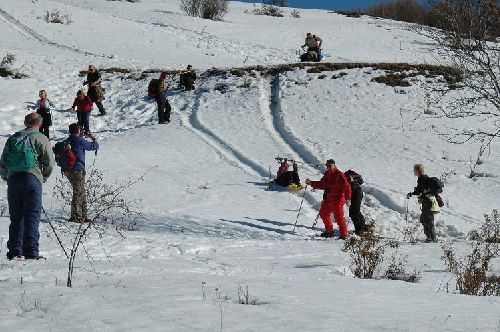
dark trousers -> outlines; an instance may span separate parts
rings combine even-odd
[[[161,124],[166,122],[170,122],[170,119],[171,107],[167,99],[163,97],[159,97],[161,98],[157,98],[158,116],[158,122]]]
[[[424,233],[428,239],[433,240],[431,241],[436,241],[436,232],[434,222],[434,212],[431,211],[432,203],[430,199],[425,196],[421,197],[422,208],[422,212],[420,217],[420,221],[424,229]]]
[[[85,133],[89,133],[90,132],[89,125],[89,121],[91,112],[90,111],[88,112],[77,112],[78,125],[83,128]]]
[[[103,105],[102,102],[98,101],[95,102],[95,103],[100,113],[105,113],[105,110]]]
[[[300,183],[300,179],[298,173],[293,171],[287,171],[282,174],[276,179],[273,181],[277,184],[284,187],[288,187],[289,185],[293,183],[299,185]]]
[[[355,233],[359,235],[366,230],[365,219],[363,215],[360,210],[363,197],[363,193],[360,187],[355,189],[353,189],[351,199],[351,205],[349,208],[349,216],[353,222],[355,229]]]
[[[10,255],[15,256],[38,256],[39,250],[39,225],[42,206],[42,184],[32,173],[18,173],[9,177],[8,182],[8,199],[10,219],[11,221],[9,228],[9,238],[7,245]]]
[[[49,137],[49,129],[52,124],[52,117],[49,110],[47,109],[38,109],[37,112],[39,114],[42,116],[42,125],[39,130],[42,134],[44,134],[48,139]]]

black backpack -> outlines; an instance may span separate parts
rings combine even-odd
[[[156,94],[158,85],[159,83],[159,79],[152,79],[149,84],[148,87],[148,96],[152,98],[156,98],[157,96]]]
[[[349,183],[355,183],[359,185],[361,185],[365,182],[364,181],[361,175],[356,172],[352,170],[349,170],[344,173]]]
[[[443,192],[444,185],[442,181],[439,178],[435,177],[429,177],[428,180],[427,184],[427,188],[431,194],[436,195],[437,195]]]

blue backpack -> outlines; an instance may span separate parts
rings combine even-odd
[[[31,141],[30,137],[38,133],[37,132],[33,132],[26,134],[22,134],[18,132],[8,138],[6,145],[6,153],[4,157],[6,166],[9,172],[16,173],[27,172],[38,164],[38,155]]]

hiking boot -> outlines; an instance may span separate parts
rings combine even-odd
[[[103,116],[107,114],[107,112],[103,110],[101,111],[100,112],[97,116]]]
[[[320,236],[321,237],[328,238],[332,238],[334,236],[334,232],[333,231],[331,232],[325,231],[321,233]]]
[[[438,241],[436,240],[431,238],[427,238],[425,241],[425,243],[435,243]]]
[[[23,258],[21,257],[23,256],[9,252],[7,252],[6,256],[8,260],[19,259]]]
[[[23,257],[27,260],[42,260],[40,259],[46,260],[46,258],[42,256],[38,255],[26,255]]]

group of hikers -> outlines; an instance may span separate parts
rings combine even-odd
[[[101,75],[95,66],[89,65],[85,85],[89,85],[87,93],[79,89],[71,108],[77,115],[77,122],[68,125],[69,137],[51,147],[49,129],[52,124],[52,109],[54,105],[49,99],[46,90],[39,91],[39,98],[34,106],[36,112],[27,114],[24,120],[25,128],[9,137],[5,145],[0,160],[0,176],[8,185],[7,194],[10,219],[7,259],[11,260],[16,258],[39,259],[39,225],[42,209],[42,185],[51,175],[56,164],[60,167],[73,189],[70,222],[80,223],[91,222],[87,217],[87,207],[85,191],[85,151],[98,151],[99,145],[95,136],[90,130],[89,119],[94,103],[100,111],[99,116],[107,115],[102,102],[105,98],[101,82]],[[339,228],[339,238],[347,240],[348,234],[347,223],[344,214],[344,204],[349,207],[349,216],[354,223],[355,234],[362,235],[367,229],[365,219],[361,211],[363,178],[359,174],[351,170],[342,173],[337,167],[333,159],[328,159],[325,164],[327,170],[319,181],[305,180],[306,186],[325,191],[319,213],[326,230],[319,235],[323,237],[334,237],[334,228],[331,217],[332,213]],[[436,242],[436,233],[434,223],[434,214],[439,212],[442,201],[438,194],[443,186],[434,179],[426,176],[422,165],[418,164],[414,168],[414,173],[418,178],[417,185],[413,192],[407,194],[408,199],[413,195],[417,195],[422,206],[421,222],[428,242]],[[158,122],[163,125],[170,122],[171,107],[165,95],[169,88],[166,80],[169,74],[163,71],[158,78],[150,81],[148,88],[148,96],[155,99],[158,107]],[[280,186],[287,187],[293,186],[296,191],[303,189],[299,178],[297,162],[292,161],[292,170],[289,170],[288,159],[280,159],[280,166],[274,183]],[[319,61],[321,57],[322,39],[308,32],[303,47],[308,46],[305,61]],[[187,65],[186,71],[180,72],[179,87],[187,91],[194,90],[197,77],[191,65]]]
[[[305,184],[315,189],[324,191],[319,214],[324,224],[325,230],[318,236],[328,238],[334,237],[334,228],[331,217],[332,213],[338,227],[340,239],[347,239],[349,234],[346,219],[344,215],[344,204],[349,208],[349,216],[354,225],[356,235],[362,236],[368,229],[364,216],[361,211],[361,207],[363,196],[362,186],[364,182],[362,176],[353,170],[349,170],[345,172],[340,171],[333,159],[328,159],[325,163],[326,171],[318,182],[306,178]],[[442,192],[443,184],[438,178],[426,176],[423,164],[414,164],[414,175],[418,177],[417,184],[413,191],[407,194],[405,198],[409,199],[414,195],[418,196],[418,200],[422,207],[420,221],[423,226],[426,237],[426,242],[437,242],[435,226],[435,214],[440,212],[443,202],[439,194]],[[274,184],[284,187],[289,187],[291,191],[296,191],[304,188],[300,182],[297,163],[292,160],[292,171],[289,170],[288,158],[277,158],[280,164]]]

